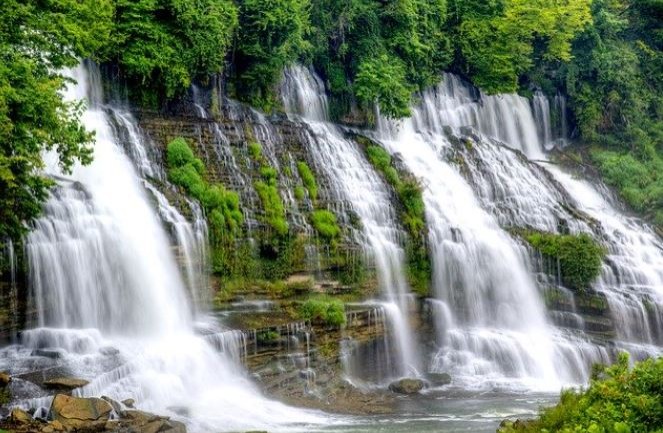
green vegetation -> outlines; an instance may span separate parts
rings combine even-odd
[[[205,170],[203,162],[196,157],[184,138],[176,138],[168,144],[167,151],[168,179],[174,184],[181,187],[192,197],[198,200],[205,211],[211,235],[213,269],[218,272],[225,268],[225,259],[228,249],[235,247],[235,237],[241,230],[243,223],[243,216],[239,206],[239,197],[235,192],[227,191],[222,185],[214,184],[210,185],[204,178]]]
[[[312,202],[314,202],[317,200],[318,192],[318,188],[317,183],[315,177],[310,168],[305,162],[301,161],[297,163],[298,172],[301,178]]]
[[[310,321],[315,324],[323,324],[332,327],[340,327],[346,323],[345,306],[340,300],[326,296],[319,296],[308,299],[298,308],[298,314],[301,319]]]
[[[559,261],[562,283],[569,288],[577,290],[586,290],[600,273],[603,259],[606,253],[605,249],[588,234],[570,235],[563,235],[541,232],[529,232],[524,235],[524,239],[545,256]]]
[[[619,433],[660,432],[663,425],[663,388],[660,381],[663,376],[663,358],[646,360],[636,364],[630,370],[628,355],[622,352],[619,357],[617,363],[608,368],[602,367],[595,368],[589,388],[580,391],[568,390],[562,392],[560,403],[554,407],[542,410],[539,417],[535,420],[514,422],[505,421],[498,433]]]
[[[232,0],[115,0],[115,17],[111,42],[106,48],[107,59],[118,65],[120,71],[130,84],[131,93],[145,104],[155,105],[163,99],[175,96],[188,88],[193,79],[200,78],[205,79],[211,74],[219,72],[224,65],[227,51],[230,47],[234,32],[238,22],[236,6]]]
[[[237,33],[237,41],[233,61],[233,75],[235,87],[235,96],[267,111],[276,107],[275,87],[279,80],[284,67],[295,61],[309,49],[310,43],[306,40],[311,24],[309,18],[310,5],[308,0],[238,0],[239,8],[239,29]]]
[[[332,212],[325,210],[315,210],[311,215],[311,220],[316,231],[326,240],[330,242],[338,238],[341,232],[340,227],[338,226],[336,217]]]
[[[68,174],[75,162],[90,163],[94,135],[85,131],[79,122],[82,106],[79,102],[64,102],[61,95],[68,80],[62,72],[66,68],[77,66],[80,58],[95,57],[109,40],[113,13],[112,3],[108,0],[63,0],[44,2],[28,2],[16,0],[3,0],[0,4],[0,94],[0,239],[11,238],[16,241],[25,233],[27,223],[40,214],[42,202],[47,198],[52,182],[43,176],[43,152],[57,151],[60,168]]]
[[[263,206],[264,214],[263,221],[268,224],[274,232],[275,236],[282,238],[286,236],[289,228],[286,218],[286,212],[278,188],[278,173],[276,169],[267,165],[267,160],[262,153],[262,148],[260,144],[252,141],[248,146],[249,156],[258,164],[261,180],[254,182],[254,186]]]

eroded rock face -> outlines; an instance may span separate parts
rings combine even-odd
[[[389,385],[389,389],[393,392],[400,394],[415,394],[419,392],[423,389],[424,385],[423,381],[419,379],[408,378],[404,378],[394,382]]]

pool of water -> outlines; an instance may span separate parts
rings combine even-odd
[[[399,403],[397,413],[388,415],[357,417],[344,417],[336,419],[328,425],[301,430],[297,432],[316,432],[361,433],[367,432],[412,433],[458,433],[462,432],[483,433],[495,433],[500,423],[506,418],[530,418],[536,415],[540,407],[554,405],[558,399],[558,394],[504,394],[488,393],[484,394],[448,393],[430,394],[404,398]]]

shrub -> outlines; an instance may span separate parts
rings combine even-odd
[[[311,218],[314,227],[321,236],[327,240],[332,240],[336,238],[340,235],[340,229],[338,225],[336,216],[331,212],[327,210],[317,210],[312,213]]]
[[[310,168],[305,162],[297,162],[298,171],[307,190],[312,201],[317,201],[318,188],[317,183],[315,177]]]
[[[530,232],[525,234],[525,238],[532,246],[546,256],[559,261],[562,283],[569,288],[577,290],[583,290],[589,287],[595,278],[599,275],[603,259],[606,253],[605,249],[590,236],[586,234],[574,235],[563,235],[541,232]]]
[[[541,410],[540,417],[534,420],[516,423],[505,421],[497,433],[617,433],[660,432],[663,425],[663,388],[661,380],[663,376],[663,358],[646,360],[629,369],[629,359],[627,353],[621,353],[615,365],[608,368],[598,367],[594,369],[589,388],[580,391],[568,390],[562,392],[560,403],[553,407]]]
[[[345,308],[344,304],[339,300],[324,296],[314,298],[310,298],[301,305],[298,310],[298,315],[301,319],[310,321],[313,323],[323,324],[334,327],[340,327],[346,323]]]

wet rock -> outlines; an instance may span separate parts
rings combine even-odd
[[[20,409],[16,408],[11,411],[10,418],[12,422],[19,424],[27,424],[33,421],[32,415],[31,417],[29,413],[28,413]]]
[[[182,406],[172,406],[167,408],[169,410],[181,416],[185,417],[189,417],[190,415],[190,410],[188,407]]]
[[[0,372],[0,388],[2,388],[8,386],[11,381],[11,376],[6,372]]]
[[[133,408],[135,404],[135,400],[130,398],[122,401],[122,404],[129,408]]]
[[[394,382],[389,385],[389,388],[392,392],[400,394],[415,394],[419,392],[423,389],[424,385],[423,381],[419,379],[408,378],[404,378]]]
[[[121,404],[115,400],[111,399],[111,398],[106,396],[102,396],[101,398],[110,404],[114,411],[119,414],[123,409]]]
[[[79,398],[68,396],[63,394],[59,394],[54,397],[49,414],[49,418],[55,421],[62,423],[67,429],[78,428],[85,426],[86,430],[92,428],[96,428],[99,423],[103,426],[108,420],[113,407],[105,400],[98,398]]]
[[[31,352],[31,356],[35,356],[44,357],[52,359],[58,359],[63,357],[61,356],[63,356],[61,352],[56,350],[42,349],[36,349]]]
[[[60,377],[56,378],[50,379],[43,382],[44,387],[48,389],[54,389],[71,391],[71,390],[88,385],[89,381],[81,379],[69,377]]]
[[[108,347],[103,347],[99,349],[99,352],[104,355],[109,356],[113,356],[119,354],[120,352],[118,349],[113,347],[107,346]]]
[[[452,381],[452,379],[450,375],[446,373],[429,373],[427,376],[428,381],[434,386],[442,386],[450,384]]]

